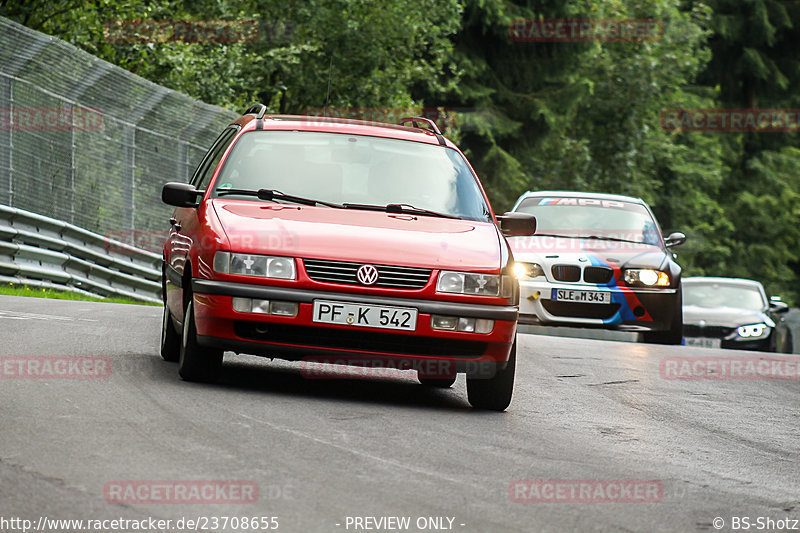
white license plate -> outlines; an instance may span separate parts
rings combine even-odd
[[[611,303],[611,293],[609,292],[560,289],[552,289],[551,299],[557,301],[588,303],[607,304]]]
[[[314,300],[313,321],[319,323],[326,323],[375,328],[412,331],[416,330],[417,314],[417,309],[411,308],[382,306],[319,300]]]
[[[696,347],[713,348],[717,348],[717,349],[721,347],[721,339],[717,338],[710,338],[690,337],[686,337],[686,345]]]

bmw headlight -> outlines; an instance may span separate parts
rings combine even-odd
[[[665,287],[670,286],[670,278],[668,273],[662,271],[651,269],[629,269],[625,271],[624,278],[626,284],[630,286]]]
[[[515,262],[514,267],[514,273],[518,280],[519,279],[534,278],[544,276],[544,270],[539,264],[535,263]]]
[[[737,329],[737,333],[740,337],[753,339],[763,337],[769,333],[769,326],[764,323],[757,323],[759,324],[754,324],[739,326]]]
[[[220,251],[215,253],[213,266],[215,272],[219,273],[261,277],[292,280],[296,279],[296,267],[294,258],[225,252]]]
[[[460,272],[448,271],[443,271],[439,273],[436,291],[442,293],[449,293],[488,296],[501,296],[501,275]]]

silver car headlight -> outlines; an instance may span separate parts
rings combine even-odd
[[[436,291],[442,293],[449,293],[498,297],[502,294],[501,290],[503,283],[502,278],[508,277],[499,275],[449,271],[443,271],[439,273]]]
[[[514,273],[517,279],[524,279],[542,277],[544,276],[544,269],[537,263],[515,262],[514,265]]]
[[[627,269],[624,274],[625,283],[630,286],[665,287],[670,287],[670,278],[669,273],[653,269]]]
[[[214,271],[218,273],[292,280],[296,279],[296,264],[294,258],[237,253],[219,251],[215,253],[213,265]]]
[[[737,327],[737,333],[739,337],[753,339],[760,338],[766,336],[769,332],[769,326],[764,323],[758,323],[756,324],[745,325]]]

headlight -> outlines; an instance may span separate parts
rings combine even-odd
[[[624,279],[627,285],[651,286],[666,287],[670,285],[670,276],[665,272],[652,269],[629,269],[625,271]]]
[[[296,267],[294,258],[223,252],[216,252],[214,259],[214,271],[219,273],[292,280],[296,278]]]
[[[536,263],[515,262],[514,267],[514,274],[518,279],[533,278],[544,276],[544,272],[541,266]]]
[[[439,273],[437,284],[437,292],[487,296],[501,296],[501,275],[471,273],[461,272],[443,271]]]
[[[745,338],[757,338],[765,336],[769,331],[769,327],[764,323],[754,324],[741,326],[737,328],[737,333],[740,337]]]

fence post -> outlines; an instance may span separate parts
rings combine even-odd
[[[12,80],[6,76],[0,75],[0,112],[4,115],[0,121],[0,204],[4,204],[9,206],[13,206],[13,162],[12,158],[13,140],[13,129],[12,125],[13,117],[13,95]]]
[[[136,125],[123,124],[123,140],[125,153],[122,185],[123,189],[122,197],[123,201],[122,209],[123,213],[121,229],[131,230],[132,233],[135,228],[135,166],[136,162],[135,149]]]

